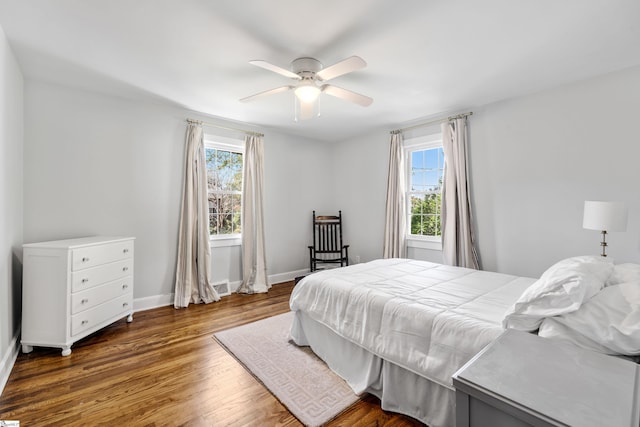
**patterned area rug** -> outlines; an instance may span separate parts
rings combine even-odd
[[[290,341],[289,333],[294,314],[290,312],[216,333],[214,337],[259,380],[269,389],[284,406],[305,425],[312,427],[321,425],[329,421],[357,401],[358,397],[344,381],[334,373],[307,347],[299,347]]]

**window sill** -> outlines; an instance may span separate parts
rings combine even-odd
[[[442,244],[441,239],[415,238],[417,237],[407,237],[406,239],[407,247],[413,248],[433,250],[442,251]]]
[[[213,248],[223,247],[240,246],[242,245],[242,241],[241,237],[237,236],[231,237],[222,237],[210,238],[210,247]]]

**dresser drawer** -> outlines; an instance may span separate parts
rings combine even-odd
[[[72,272],[71,277],[72,282],[71,287],[71,292],[76,292],[81,291],[124,277],[133,275],[133,258],[129,258],[124,260],[110,263],[96,267],[86,269]]]
[[[76,271],[84,269],[133,257],[133,241],[128,241],[116,242],[107,244],[74,249],[72,252],[72,270]]]
[[[71,337],[84,331],[95,327],[107,321],[115,321],[118,315],[127,313],[132,311],[133,301],[133,295],[132,292],[111,300],[92,308],[71,316]]]
[[[109,282],[86,290],[81,292],[76,292],[71,295],[71,314],[76,314],[101,304],[117,297],[130,293],[132,289],[132,277],[129,276],[115,281]]]

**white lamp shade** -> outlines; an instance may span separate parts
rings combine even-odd
[[[584,209],[583,228],[588,229],[604,231],[625,231],[627,226],[627,220],[628,214],[626,206],[623,202],[595,201],[585,201]]]

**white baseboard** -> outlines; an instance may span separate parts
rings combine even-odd
[[[170,293],[172,294],[159,295],[134,299],[134,312],[138,312],[174,304],[174,293]]]
[[[19,351],[19,331],[13,338],[10,343],[7,349],[0,362],[0,395],[1,395],[8,380],[11,372],[16,361]]]
[[[174,293],[169,294],[138,298],[134,300],[134,312],[138,312],[175,304],[174,303]],[[274,284],[285,282],[293,280],[297,277],[307,274],[310,271],[307,269],[293,271],[271,275],[268,276],[269,283]],[[241,281],[229,282],[229,287],[234,294],[241,284]]]
[[[274,284],[285,282],[293,280],[297,277],[305,275],[309,273],[309,269],[304,269],[288,272],[272,275],[269,276],[269,283]]]
[[[271,285],[291,281],[300,276],[305,275],[309,273],[309,269],[301,269],[303,270],[298,270],[282,273],[270,275],[268,277],[268,281]],[[237,290],[241,284],[241,281],[239,281],[230,283],[230,287],[232,290],[232,292],[237,292]]]

